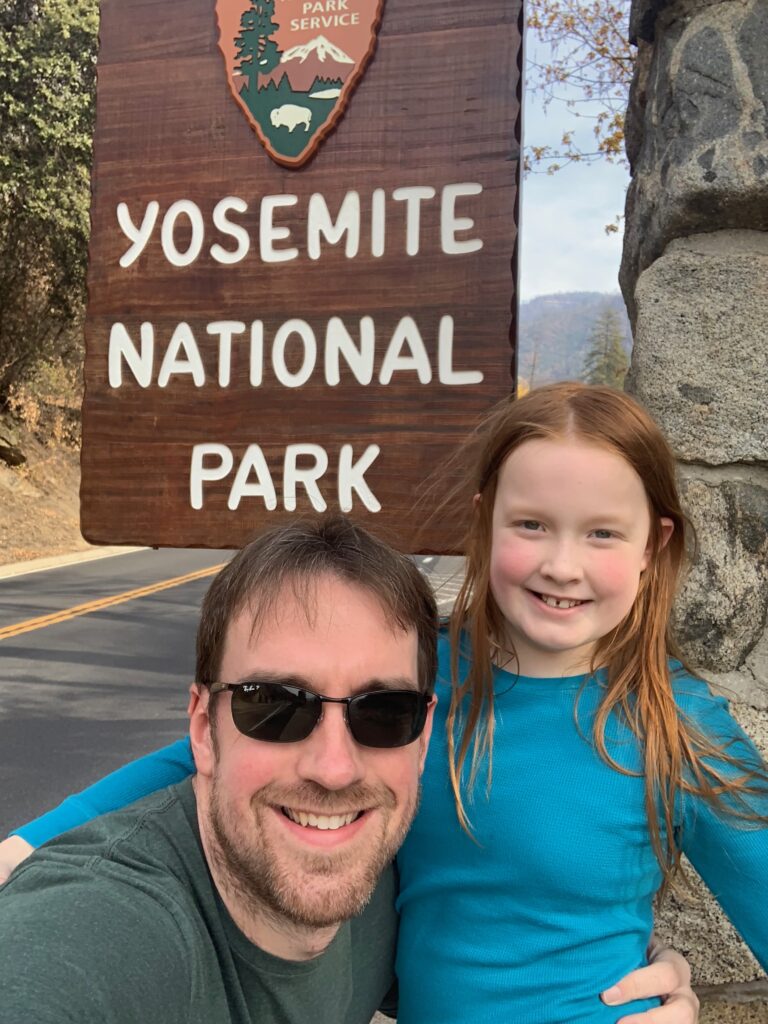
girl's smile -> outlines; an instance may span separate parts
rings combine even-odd
[[[649,563],[650,512],[642,481],[625,459],[607,449],[575,438],[527,440],[510,454],[500,469],[493,512],[490,578],[491,592],[506,621],[505,645],[515,652],[521,675],[558,676],[586,671],[596,642],[613,630],[628,614],[636,598],[642,573]],[[664,521],[663,530],[671,531],[671,523]]]

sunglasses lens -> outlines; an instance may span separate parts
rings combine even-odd
[[[268,742],[287,743],[299,741],[308,737],[320,717],[321,703],[315,695],[302,689],[276,684],[256,684],[242,686],[232,693],[232,715],[235,726],[242,733],[252,738]]]
[[[348,710],[349,727],[354,739],[361,745],[377,748],[394,748],[410,744],[421,734],[425,723],[429,698],[425,694],[414,691],[391,691],[383,690],[360,695],[350,702]]]

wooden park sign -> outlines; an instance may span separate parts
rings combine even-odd
[[[513,388],[521,0],[167,0],[102,0],[87,314],[81,505],[83,534],[96,543],[236,547],[266,525],[302,512],[338,506],[407,550],[416,550],[418,527],[411,509],[420,487],[489,406]],[[455,524],[444,516],[418,544],[423,550],[456,551]]]

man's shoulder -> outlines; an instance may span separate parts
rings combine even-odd
[[[149,891],[158,886],[166,888],[168,878],[175,879],[199,867],[203,857],[194,817],[194,798],[190,783],[186,782],[163,790],[131,806],[93,820],[60,836],[39,848],[13,873],[9,881],[0,890],[0,900],[7,904],[8,899],[25,892],[65,890],[73,884],[80,889],[97,883],[101,886],[120,883]]]
[[[84,862],[95,858],[119,860],[124,856],[130,861],[134,853],[141,850],[149,854],[155,849],[162,850],[165,859],[165,848],[170,846],[179,852],[189,853],[200,848],[196,819],[196,803],[191,780],[187,780],[158,791],[132,804],[91,820],[59,836],[40,847],[29,862],[42,864],[53,858],[65,857]]]
[[[207,877],[200,878],[194,863],[196,837],[179,794],[174,787],[133,807],[78,828],[36,851],[0,889],[0,980],[4,1005],[23,1015],[26,1009],[68,1006],[83,1021],[143,1019],[185,1020],[206,937],[204,924]],[[0,1024],[11,1019],[0,1012]]]
[[[145,915],[155,908],[157,918],[172,928],[197,891],[196,878],[203,877],[207,883],[207,873],[194,818],[194,798],[190,783],[183,783],[154,794],[130,807],[94,820],[61,836],[40,848],[23,863],[0,890],[0,920],[16,905],[23,905],[30,913],[41,899],[45,906],[65,908],[76,905],[82,923],[85,915],[93,923],[122,915],[131,927],[135,916],[135,906],[141,905]]]

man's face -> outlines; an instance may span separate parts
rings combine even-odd
[[[230,711],[231,693],[217,697],[215,734],[209,778],[197,759],[208,793],[209,853],[232,887],[258,912],[265,910],[293,923],[320,928],[360,913],[382,872],[400,845],[416,810],[419,786],[431,725],[432,708],[423,735],[409,746],[392,749],[365,748],[354,741],[346,724],[344,705],[324,704],[322,718],[307,740],[283,744],[258,741],[236,731]],[[233,684],[267,672],[328,697],[347,697],[373,688],[418,688],[416,633],[392,628],[377,600],[368,592],[330,577],[317,581],[315,599],[308,615],[288,586],[277,600],[275,613],[266,618],[252,636],[252,616],[247,608],[230,624],[226,639],[219,680]]]

